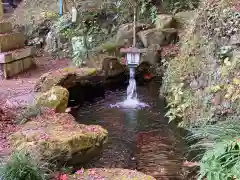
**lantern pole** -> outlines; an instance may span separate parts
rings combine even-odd
[[[137,47],[136,46],[136,1],[134,1],[134,13],[133,26],[133,48]]]

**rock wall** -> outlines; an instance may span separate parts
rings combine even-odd
[[[240,2],[236,0],[212,0],[214,1],[203,0],[200,7],[196,12],[194,17],[186,29],[184,37],[181,41],[181,49],[179,55],[170,61],[166,72],[164,76],[164,80],[162,92],[167,94],[167,98],[170,108],[167,114],[170,120],[179,119],[183,121],[178,125],[185,126],[197,126],[204,123],[214,123],[218,121],[236,119],[240,117],[240,41]]]

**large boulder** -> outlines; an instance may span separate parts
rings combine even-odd
[[[68,104],[69,93],[67,89],[60,86],[54,86],[48,91],[39,95],[36,99],[36,106],[45,107],[53,108],[57,111],[55,112],[65,112],[66,109]]]
[[[121,44],[124,45],[124,43],[132,44],[133,36],[133,24],[131,23],[127,23],[129,24],[124,24],[119,27],[116,37],[116,42],[117,44]],[[135,27],[136,33],[137,33],[143,30],[146,30],[150,28],[151,27],[150,25],[138,23],[137,25],[136,23],[136,29]]]
[[[88,60],[87,64],[89,68],[90,67],[95,68],[103,72],[106,78],[109,78],[117,76],[121,74],[122,74],[127,71],[126,66],[121,63],[117,57],[105,55],[106,54],[100,54],[96,56],[94,56]]]
[[[175,28],[176,26],[176,22],[172,15],[166,14],[160,14],[158,15],[157,15],[155,23],[155,27],[158,29],[171,28]]]
[[[164,34],[161,30],[155,28],[153,29],[149,29],[144,31],[140,31],[138,34],[138,35],[145,47],[149,47],[149,46],[154,44],[155,45],[160,45],[164,44],[165,39],[165,35]]]
[[[155,178],[137,171],[125,169],[115,168],[109,169],[95,168],[93,169],[88,169],[87,171],[81,170],[78,171],[73,175],[68,176],[67,179],[72,180],[81,180],[87,177],[93,180],[107,179],[114,180],[125,180],[123,179],[130,180],[155,180]]]
[[[177,42],[178,40],[178,32],[175,28],[171,28],[159,29],[153,28],[155,29],[149,29],[144,31],[140,31],[138,34],[138,35],[144,46],[148,48],[153,45],[158,45],[162,46]]]
[[[14,133],[9,137],[9,141],[12,149],[19,151],[24,150],[33,155],[39,160],[45,162],[56,162],[60,165],[65,164],[71,165],[84,163],[88,161],[94,157],[94,156],[99,154],[103,146],[107,140],[108,132],[100,126],[96,125],[88,125],[78,124],[70,114],[64,113],[55,113],[51,110],[46,110],[42,112],[42,115],[38,116],[30,121],[21,126],[18,131]]]
[[[35,88],[34,87],[35,92],[45,92],[49,90],[54,86],[61,86],[68,89],[79,83],[82,81],[84,81],[92,76],[96,75],[97,72],[95,68],[82,68],[69,67],[61,69],[55,71],[46,73],[42,75],[36,83]]]

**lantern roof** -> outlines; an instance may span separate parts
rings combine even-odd
[[[128,48],[122,48],[121,47],[120,52],[127,53],[145,53],[147,50],[147,48],[141,49],[136,48],[132,47]]]

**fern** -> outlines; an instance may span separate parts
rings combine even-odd
[[[192,142],[197,139],[197,143],[194,144],[190,147],[195,150],[199,150],[204,149],[205,151],[200,161],[200,169],[198,177],[199,180],[205,179],[210,180],[225,180],[240,179],[240,174],[239,170],[240,166],[240,123],[238,119],[231,121],[227,121],[214,125],[207,125],[200,128],[193,128],[189,130],[193,133],[186,138],[187,142]]]

